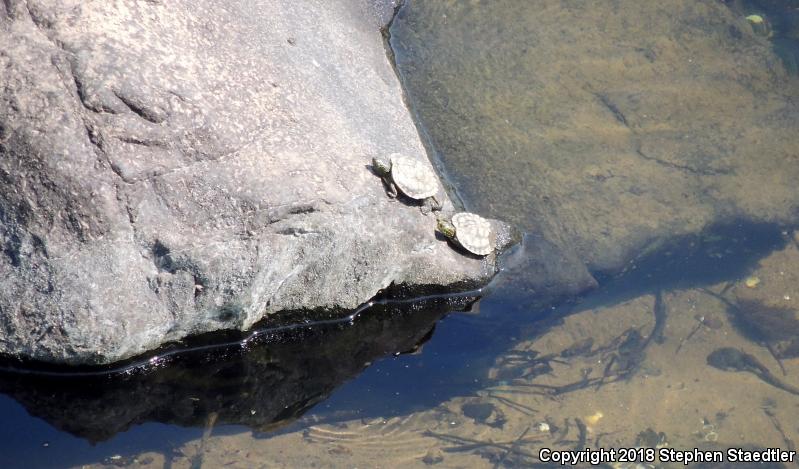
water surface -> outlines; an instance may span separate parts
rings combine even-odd
[[[0,378],[0,467],[532,467],[542,447],[565,449],[670,445],[675,448],[777,447],[792,450],[799,435],[799,346],[799,238],[794,231],[799,205],[797,150],[799,146],[799,82],[795,67],[799,32],[795,2],[765,1],[698,2],[448,1],[410,1],[400,11],[390,30],[390,43],[411,109],[438,165],[468,209],[513,222],[525,230],[524,243],[504,257],[504,271],[484,290],[455,297],[370,305],[351,318],[267,332],[249,337],[219,335],[194,344],[195,353],[163,354],[152,363],[81,377],[4,373]],[[714,357],[731,348],[750,358],[722,368]],[[770,31],[756,32],[746,17],[756,13],[770,21]]]

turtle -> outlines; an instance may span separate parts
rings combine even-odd
[[[468,212],[460,212],[453,215],[449,221],[444,218],[439,218],[437,224],[437,230],[449,239],[469,252],[479,256],[486,256],[494,251],[496,244],[496,234],[490,222],[484,218],[476,214]]]
[[[442,204],[436,197],[439,191],[439,186],[437,178],[431,168],[416,159],[398,153],[390,154],[388,159],[375,157],[372,161],[375,173],[382,177],[387,187],[387,193],[392,198],[398,196],[398,191],[411,199],[422,201],[422,212],[426,214],[433,210],[441,210]]]

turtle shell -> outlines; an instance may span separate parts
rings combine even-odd
[[[407,156],[396,154],[391,155],[391,176],[393,181],[402,193],[413,199],[421,200],[436,195],[439,189],[437,177],[430,167],[415,159]]]
[[[495,236],[490,222],[477,214],[466,212],[462,212],[454,215],[451,221],[456,230],[455,235],[457,242],[467,250],[477,255],[483,256],[489,254],[494,250],[495,242]]]

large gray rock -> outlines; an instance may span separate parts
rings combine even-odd
[[[392,3],[370,0],[152,1],[6,0],[0,8],[0,353],[59,363],[107,363],[135,355],[189,335],[226,328],[246,329],[269,314],[285,310],[352,308],[391,284],[462,286],[486,280],[495,270],[491,262],[464,257],[434,235],[435,218],[386,196],[382,184],[367,168],[371,156],[399,152],[427,161],[415,127],[403,103],[402,92],[385,51],[381,30],[393,13]]]

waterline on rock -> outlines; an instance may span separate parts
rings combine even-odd
[[[270,336],[275,336],[296,330],[335,325],[354,325],[355,321],[366,311],[375,306],[408,305],[432,300],[478,298],[484,294],[485,287],[468,291],[439,294],[434,294],[402,299],[388,299],[372,300],[360,306],[348,315],[340,318],[304,322],[265,328],[252,331],[248,336],[240,340],[219,342],[205,345],[198,345],[170,350],[114,368],[81,371],[68,369],[60,370],[46,370],[31,368],[7,366],[0,366],[0,372],[23,375],[30,375],[48,377],[67,377],[71,378],[122,375],[131,375],[137,373],[147,373],[157,368],[166,366],[175,358],[192,353],[201,353],[237,347],[244,350],[257,344],[262,345],[269,342]]]

